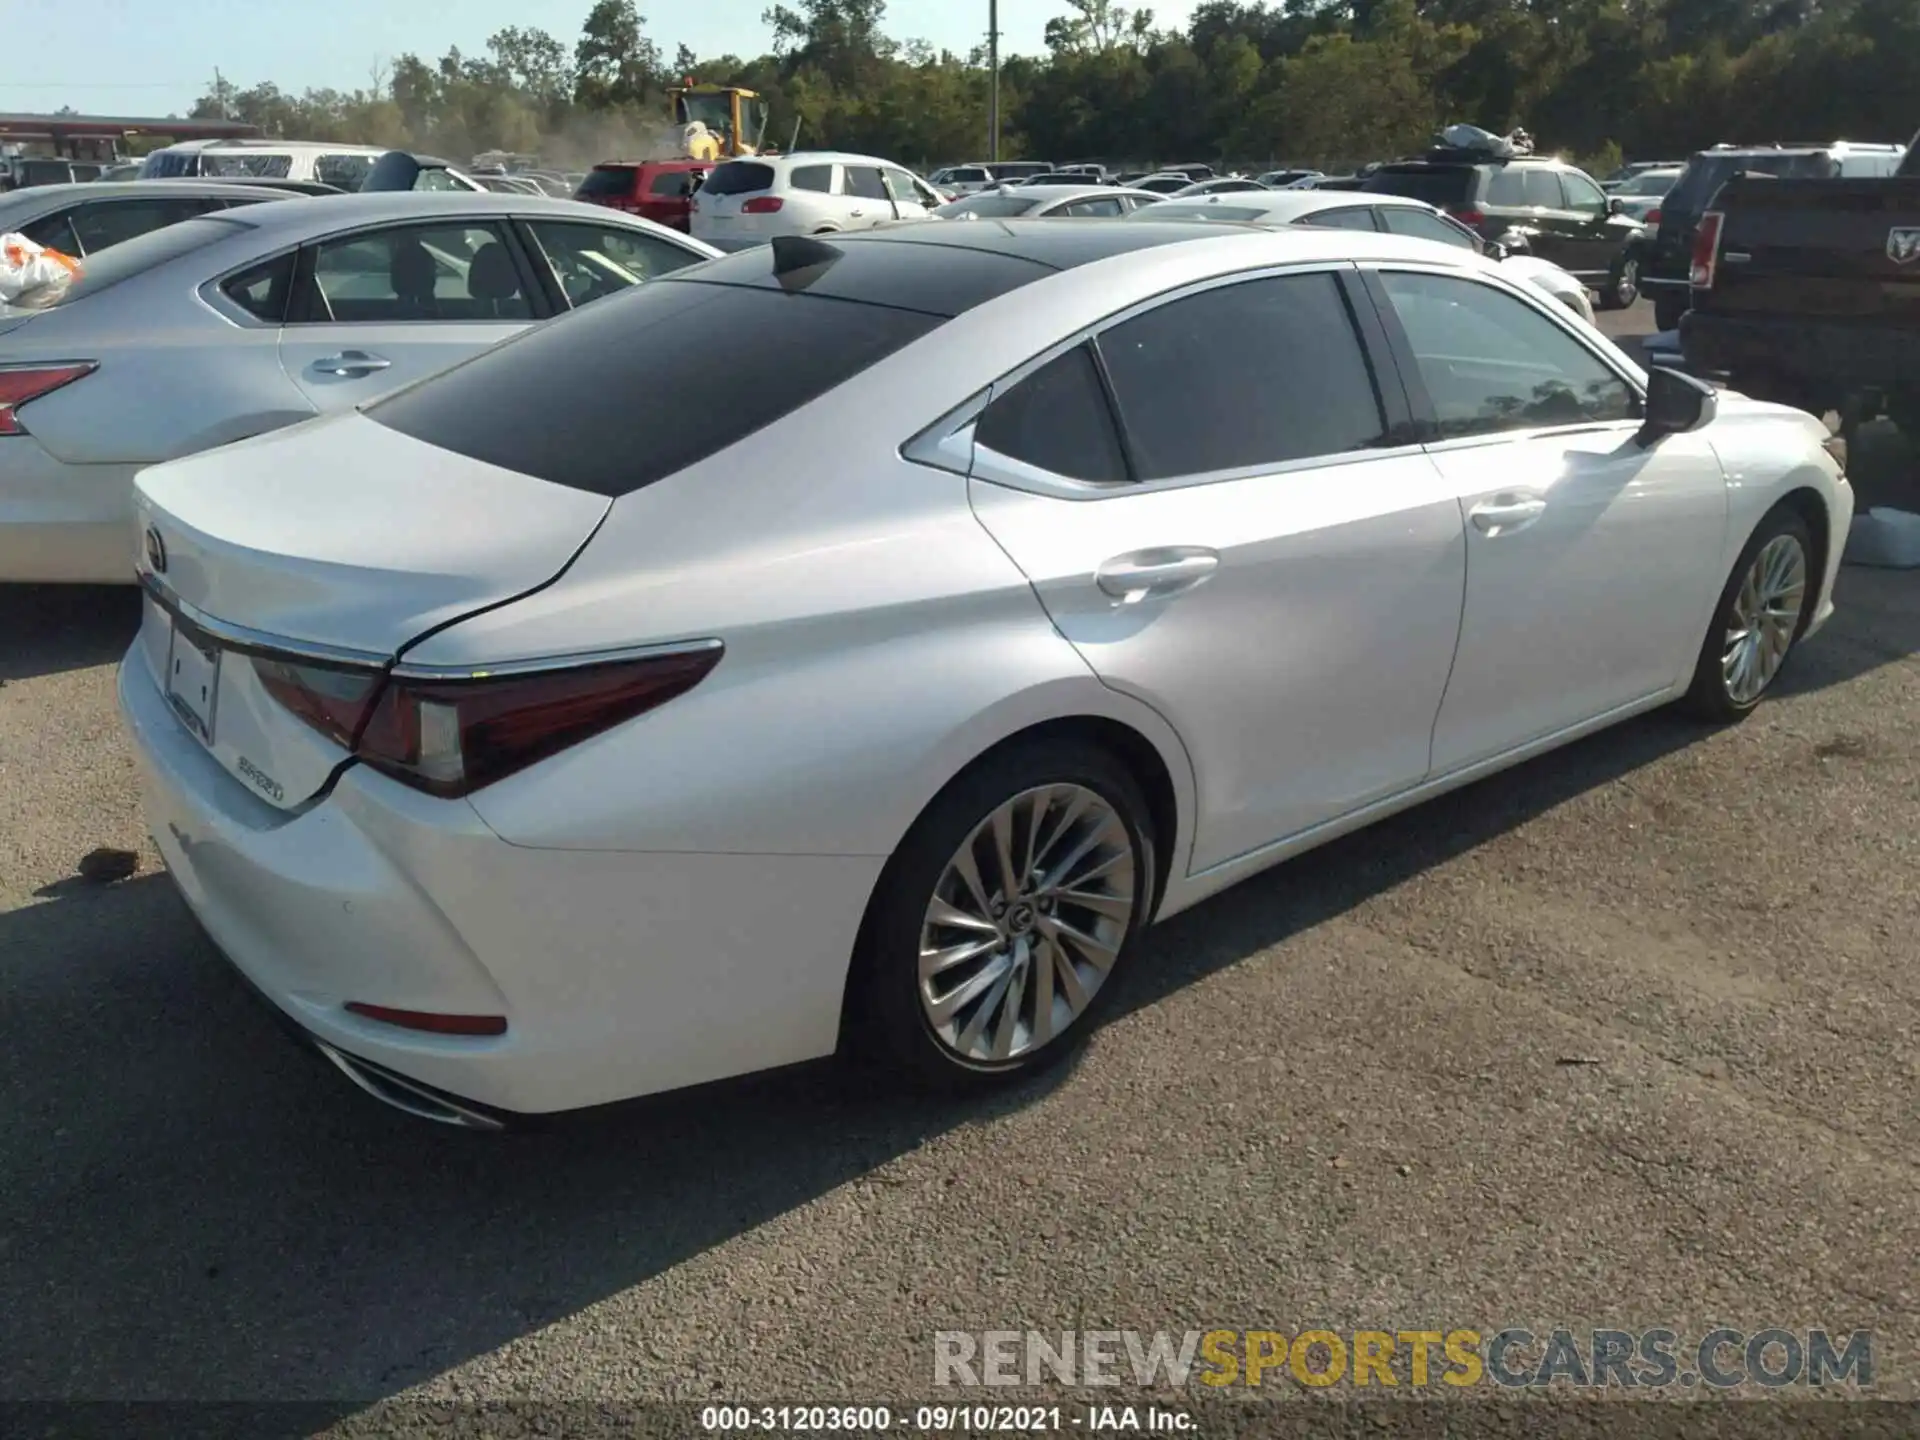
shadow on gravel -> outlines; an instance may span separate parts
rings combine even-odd
[[[138,631],[140,616],[139,592],[134,586],[41,586],[0,584],[0,634],[8,637],[0,652],[0,683],[118,662]]]

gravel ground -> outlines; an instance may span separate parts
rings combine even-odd
[[[1636,721],[1307,856],[1168,924],[1137,955],[1121,1012],[1066,1074],[989,1105],[958,1108],[876,1094],[829,1067],[656,1102],[552,1134],[478,1139],[412,1123],[367,1101],[286,1040],[241,991],[177,901],[144,834],[110,691],[136,613],[129,593],[0,592],[0,1094],[0,1398],[309,1398],[354,1406],[403,1393],[455,1398],[927,1399],[936,1329],[1673,1327],[1873,1327],[1881,1393],[1914,1395],[1920,1368],[1916,1234],[1920,793],[1920,586],[1910,573],[1847,570],[1835,624],[1798,656],[1779,696],[1745,725],[1714,734],[1661,714]],[[78,858],[101,845],[138,850],[140,874],[106,888],[73,879]]]

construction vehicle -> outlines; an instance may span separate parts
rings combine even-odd
[[[702,84],[688,77],[683,85],[669,89],[675,125],[680,126],[685,158],[709,162],[735,157],[771,153],[763,144],[769,109],[767,101],[756,92],[741,87]]]

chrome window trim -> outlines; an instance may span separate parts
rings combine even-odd
[[[1149,296],[1082,328],[1013,369],[899,447],[903,459],[1008,488],[1075,501],[1088,501],[1272,476],[1280,476],[1424,452],[1424,445],[1412,443],[1149,480],[1100,483],[1062,477],[973,444],[973,426],[988,403],[1061,355],[1112,328],[1166,304],[1234,284],[1304,274],[1338,275],[1358,270],[1357,262],[1321,259],[1260,266],[1192,282]],[[959,455],[962,444],[973,463],[961,469]],[[1433,266],[1434,273],[1463,273],[1445,266]],[[1365,339],[1356,331],[1354,338],[1365,356]]]

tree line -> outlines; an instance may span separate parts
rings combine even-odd
[[[1030,156],[1059,162],[1289,164],[1341,169],[1418,150],[1441,125],[1462,121],[1502,133],[1524,125],[1543,149],[1578,156],[1597,169],[1626,158],[1675,158],[1720,141],[1906,140],[1920,124],[1920,2],[1901,0],[1206,0],[1182,29],[1158,27],[1152,12],[1101,0],[1065,0],[1068,12],[1047,25],[1045,55],[1004,57],[1001,67],[1002,158]],[[436,61],[405,53],[356,89],[284,93],[273,84],[222,85],[196,102],[192,114],[258,123],[271,135],[414,148],[461,161],[489,149],[536,154],[574,167],[669,144],[667,89],[683,77],[753,88],[771,102],[770,143],[849,149],[924,166],[985,157],[990,82],[984,46],[964,55],[887,33],[885,0],[796,0],[766,10],[771,46],[757,58],[665,50],[631,0],[596,0],[572,45],[540,29],[507,27],[474,56],[453,47]]]

